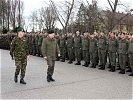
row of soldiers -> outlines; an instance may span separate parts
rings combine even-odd
[[[69,62],[67,63],[72,64],[76,59],[77,63],[74,64],[77,65],[81,65],[81,60],[85,61],[84,62],[83,66],[88,67],[91,65],[90,67],[92,68],[96,68],[98,65],[100,70],[105,70],[105,64],[106,66],[108,61],[109,65],[109,66],[107,67],[111,69],[109,71],[113,72],[116,71],[116,66],[118,67],[117,69],[120,70],[119,74],[125,74],[126,70],[126,68],[129,68],[131,72],[130,76],[133,76],[133,35],[131,35],[123,33],[119,33],[117,34],[110,32],[108,34],[104,34],[103,32],[98,33],[96,32],[92,33],[91,36],[89,32],[85,32],[82,34],[78,31],[74,34],[70,32],[66,34],[62,34],[58,35],[58,33],[55,37],[57,42],[60,48],[61,56],[59,59],[57,56],[57,60],[61,59],[59,60],[62,62],[66,62],[64,61],[69,60]],[[41,33],[35,34],[30,33],[26,34],[27,41],[29,48],[29,53],[34,56],[38,56],[42,57],[41,49],[43,38],[44,40],[47,36],[47,33],[43,34]],[[9,34],[8,37],[7,41],[10,43],[11,39],[16,35],[10,35]],[[8,40],[9,38],[9,42]]]
[[[81,35],[79,31],[77,31],[76,34],[74,34],[70,32],[66,34],[55,35],[56,40],[59,46],[61,54],[61,56],[59,59],[57,55],[57,60],[61,59],[59,60],[62,62],[66,62],[64,61],[69,60],[68,63],[71,64],[76,60],[77,62],[76,61],[75,65],[81,65],[81,61],[83,60],[84,62],[83,66],[88,67],[91,65],[90,67],[95,69],[98,64],[100,70],[105,70],[105,64],[106,66],[108,61],[109,62],[109,66],[107,66],[111,69],[108,71],[115,72],[116,70],[116,66],[118,67],[117,69],[120,70],[119,74],[125,74],[126,70],[126,68],[130,68],[129,69],[128,71],[132,71],[131,72],[130,76],[133,76],[133,35],[131,35],[123,33],[119,33],[117,34],[110,32],[108,34],[104,34],[103,32],[98,33],[96,32],[92,33],[91,36],[89,32],[85,32]],[[27,35],[29,48],[30,54],[38,56],[42,56],[41,49],[43,38],[44,40],[47,36],[47,33],[43,34],[41,33],[39,34],[29,34]]]

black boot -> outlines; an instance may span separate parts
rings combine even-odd
[[[100,68],[103,66],[101,65],[97,66]]]
[[[118,73],[121,74],[125,74],[125,69],[120,69],[122,70]]]
[[[55,81],[52,77],[50,74],[50,81]]]
[[[50,75],[47,75],[47,82],[48,82],[52,81],[50,79]]]
[[[26,84],[26,83],[22,77],[20,80],[20,84]]]
[[[71,64],[73,63],[71,59],[68,63]]]
[[[121,68],[119,67],[115,70],[121,70]]]
[[[132,69],[131,74],[129,74],[129,76],[133,76],[133,71]]]
[[[111,64],[108,64],[110,65],[106,68],[111,68]]]
[[[86,61],[85,63],[81,66],[85,66],[86,65]]]
[[[75,62],[75,65],[81,65],[80,61],[79,60],[76,64]]]
[[[85,67],[88,67],[89,65],[88,61],[87,63],[86,61]]]
[[[92,68],[94,67],[94,64],[93,64],[89,67]]]
[[[93,68],[96,68],[96,65],[94,64]]]
[[[65,62],[65,59],[62,59],[61,62]]]
[[[130,66],[126,72],[132,72],[131,68]]]
[[[98,69],[102,70],[105,70],[105,65],[101,65],[103,66],[100,68]]]
[[[15,75],[14,78],[15,83],[19,82],[18,81],[17,77],[18,78],[19,77]]]
[[[115,66],[112,66],[112,72],[113,72],[117,71],[115,70]]]

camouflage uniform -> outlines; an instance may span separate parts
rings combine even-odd
[[[27,41],[26,41],[25,37],[19,38],[20,37],[15,37],[12,41],[10,47],[10,55],[15,58],[15,63],[16,67],[15,76],[18,76],[21,69],[21,78],[24,78],[25,76],[26,67],[27,63],[27,55],[29,54],[28,49]]]

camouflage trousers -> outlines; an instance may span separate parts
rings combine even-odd
[[[16,64],[15,76],[18,76],[20,71],[21,71],[21,75],[20,78],[24,78],[25,77],[25,73],[27,64],[27,58],[23,59],[15,58],[15,66]]]
[[[48,69],[47,70],[47,75],[51,75],[52,76],[54,72],[55,60],[47,60]]]

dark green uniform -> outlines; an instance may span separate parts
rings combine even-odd
[[[12,40],[10,48],[10,55],[15,58],[15,63],[16,67],[15,76],[18,76],[21,69],[21,78],[24,78],[25,76],[26,67],[27,63],[27,55],[29,54],[28,50],[27,39],[26,41],[25,37],[19,38],[20,37],[16,37]]]
[[[42,56],[41,48],[43,39],[43,36],[39,36],[38,43],[38,55],[41,56]]]
[[[85,64],[82,66],[88,67],[90,63],[90,58],[89,51],[90,45],[89,47],[90,42],[89,44],[89,38],[87,37],[83,37],[82,40],[82,45],[83,57]]]
[[[66,38],[64,37],[65,38],[61,37],[60,40],[60,44],[59,42],[60,46],[59,44],[61,55],[62,60],[60,61],[65,62],[66,54]]]
[[[59,48],[55,38],[52,39],[48,37],[46,38],[44,38],[42,44],[42,53],[44,57],[47,57],[47,63],[48,67],[47,72],[48,77],[49,75],[52,76],[54,71],[55,62],[56,58],[56,53],[60,54]]]
[[[82,44],[82,40],[80,36],[79,34],[79,36],[75,36],[74,39],[74,46],[75,52],[75,56],[77,60],[77,61],[76,65],[80,65],[81,57],[81,52]]]
[[[100,69],[104,70],[105,68],[106,61],[107,49],[107,41],[105,36],[100,36],[98,42],[98,54],[101,68]]]
[[[129,60],[130,65],[132,72],[130,75],[131,76],[133,76],[133,39],[132,38],[129,42],[128,52]]]
[[[119,58],[119,62],[121,69],[120,73],[124,74],[125,73],[125,69],[128,55],[127,56],[128,52],[128,41],[125,39],[121,39],[118,44],[118,48]]]
[[[116,61],[117,45],[118,47],[117,40],[116,38],[109,38],[108,45],[108,49],[110,62],[111,66],[110,71],[115,71]]]
[[[98,52],[98,40],[95,38],[90,38],[90,47],[89,51],[90,55],[90,60],[92,64],[92,68],[95,68],[97,64],[97,60]]]
[[[70,61],[67,63],[72,63],[73,59],[73,50],[74,38],[72,36],[68,36],[70,37],[67,37],[67,46],[68,56]]]

